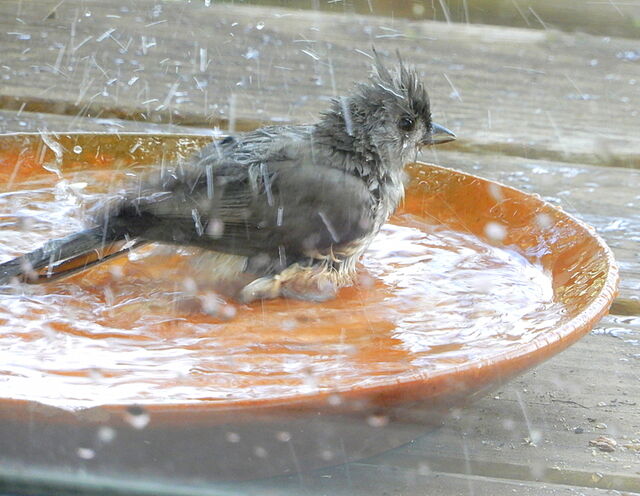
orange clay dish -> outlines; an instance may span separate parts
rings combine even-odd
[[[71,426],[127,426],[128,419],[144,411],[146,433],[189,426],[196,443],[198,426],[245,426],[255,430],[259,424],[293,416],[301,422],[312,413],[386,418],[396,408],[416,408],[425,415],[458,405],[545,360],[583,336],[607,312],[616,291],[618,275],[611,251],[592,229],[536,197],[487,180],[432,165],[417,163],[409,167],[410,182],[403,205],[363,258],[356,285],[341,290],[337,298],[324,304],[280,299],[243,305],[222,298],[206,286],[205,257],[191,250],[151,246],[68,279],[47,285],[20,285],[0,296],[0,415],[15,433],[27,413],[32,423],[58,424],[61,434]],[[137,167],[184,159],[211,139],[206,136],[81,134],[39,136],[27,134],[0,136],[0,261],[32,249],[46,240],[73,232],[82,224],[80,212]],[[255,476],[288,471],[283,468],[262,468],[254,459]],[[378,445],[387,447],[409,439],[398,436]],[[372,452],[354,446],[348,457]],[[15,436],[0,428],[0,436]],[[236,477],[229,468],[223,476]]]

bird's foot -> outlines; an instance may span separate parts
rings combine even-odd
[[[280,296],[281,286],[279,275],[271,276],[259,278],[246,285],[239,293],[238,300],[244,303],[249,303],[256,300],[273,299]]]
[[[330,270],[323,266],[303,267],[295,263],[277,275],[256,279],[241,290],[239,300],[246,303],[260,299],[271,299],[280,297],[319,302],[328,300],[335,297],[340,286],[338,273]]]

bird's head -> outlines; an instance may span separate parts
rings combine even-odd
[[[374,62],[372,74],[368,82],[358,84],[352,94],[335,101],[331,111],[325,118],[330,117],[333,113],[333,124],[336,128],[336,134],[342,134],[355,151],[380,159],[386,163],[398,164],[402,166],[414,159],[416,151],[419,147],[447,142],[455,139],[455,134],[432,121],[429,98],[425,89],[415,70],[406,66],[400,58],[397,70],[392,73],[384,65],[379,54],[374,49]]]

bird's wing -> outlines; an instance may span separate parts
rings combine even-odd
[[[274,160],[267,162],[250,164],[216,163],[212,165],[192,164],[177,171],[160,188],[157,183],[141,187],[141,194],[122,203],[108,216],[111,227],[137,239],[203,247],[208,249],[251,257],[261,255],[288,260],[346,253],[349,246],[372,231],[374,222],[374,207],[373,198],[362,180],[348,173],[333,168],[302,163],[298,160]]]

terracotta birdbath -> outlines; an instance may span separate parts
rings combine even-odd
[[[616,291],[618,274],[611,251],[593,229],[532,194],[431,164],[411,164],[407,194],[402,206],[362,260],[357,282],[326,303],[277,300],[243,305],[227,298],[207,285],[207,256],[192,250],[150,246],[62,281],[38,285],[15,284],[3,288],[0,299],[0,458],[5,465],[49,472],[86,473],[122,478],[169,478],[176,480],[232,480],[295,472],[356,459],[408,442],[437,424],[450,407],[458,407],[556,354],[588,332],[608,310]],[[208,136],[118,134],[0,135],[0,262],[82,227],[82,212],[103,195],[115,193],[123,179],[150,165],[166,166],[178,163],[212,139]]]

